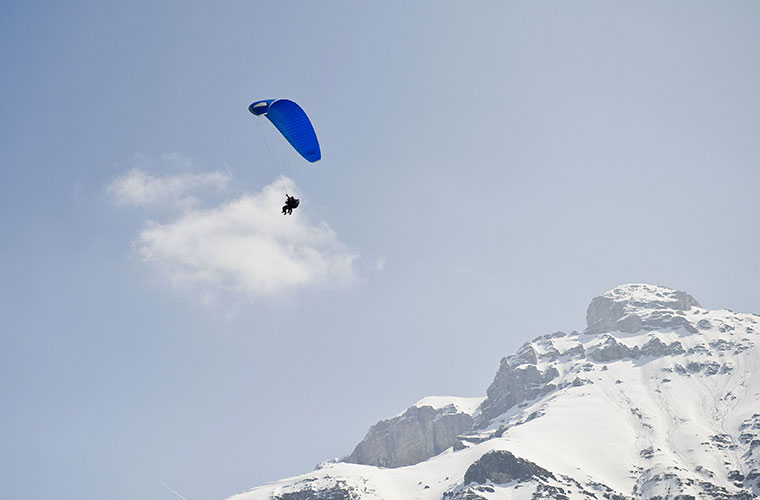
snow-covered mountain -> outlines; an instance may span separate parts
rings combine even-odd
[[[374,425],[353,452],[341,461],[326,462],[311,473],[258,487],[229,500],[366,500],[635,499],[752,499],[760,493],[760,316],[703,308],[688,294],[656,285],[623,285],[593,299],[587,311],[587,328],[581,332],[547,334],[523,345],[516,353],[503,359],[485,398],[430,397],[418,402],[403,413]]]

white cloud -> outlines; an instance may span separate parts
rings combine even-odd
[[[213,297],[231,291],[249,298],[275,296],[295,289],[314,288],[331,288],[351,283],[355,277],[354,261],[359,257],[341,243],[336,233],[324,222],[314,224],[305,217],[303,205],[290,216],[283,216],[280,211],[286,193],[299,192],[289,178],[281,177],[258,193],[249,194],[211,209],[185,210],[175,221],[166,223],[148,222],[135,242],[139,257],[162,277],[176,287],[202,298]],[[154,194],[146,193],[143,199],[153,199]],[[168,185],[157,178],[158,186]],[[136,188],[132,192],[141,192]]]
[[[141,207],[172,206],[183,208],[189,208],[198,204],[198,200],[192,193],[203,189],[212,188],[219,190],[225,189],[230,179],[230,175],[219,171],[203,173],[184,173],[166,176],[155,176],[139,168],[135,168],[111,182],[108,188],[109,193],[115,196],[118,205]]]

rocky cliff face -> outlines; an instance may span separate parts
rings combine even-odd
[[[639,284],[634,284],[618,287],[592,300],[587,310],[587,326],[586,333],[597,333],[616,330],[626,333],[633,333],[643,330],[649,331],[663,328],[684,327],[688,329],[693,328],[684,314],[693,307],[701,307],[697,301],[687,293],[658,286]]]
[[[391,419],[381,421],[371,427],[366,436],[356,447],[351,455],[345,459],[346,462],[384,467],[399,467],[418,463],[440,453],[453,445],[458,435],[471,429],[473,420],[470,414],[457,408],[453,403],[437,409],[430,405],[412,406],[401,415]]]
[[[566,499],[750,500],[760,495],[760,316],[704,309],[687,293],[651,285],[624,285],[593,299],[587,311],[587,328],[581,332],[547,334],[524,344],[515,354],[504,357],[478,411],[437,400],[435,404],[419,403],[398,416],[373,426],[345,463],[330,463],[309,474],[258,488],[234,500],[292,500],[383,499],[447,500]]]
[[[487,390],[487,398],[481,408],[481,414],[478,420],[478,426],[487,425],[493,418],[505,412],[518,404],[544,395],[556,389],[556,384],[552,383],[560,374],[555,367],[550,366],[543,370],[537,367],[537,353],[533,347],[527,344],[517,354],[508,358],[502,358],[500,365],[493,382]]]

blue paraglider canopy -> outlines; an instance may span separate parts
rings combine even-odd
[[[254,102],[248,108],[251,113],[257,116],[264,115],[268,118],[299,154],[312,163],[321,159],[321,152],[315,131],[307,115],[297,103],[286,99],[268,99]]]

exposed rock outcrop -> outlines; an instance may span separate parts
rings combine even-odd
[[[653,330],[663,328],[674,328],[683,327],[696,334],[696,330],[683,315],[683,312],[688,311],[693,307],[701,307],[695,299],[685,292],[652,285],[637,284],[621,285],[592,300],[587,310],[587,328],[584,332],[592,334],[617,330],[626,333],[633,333],[643,330]]]
[[[324,489],[313,489],[308,487],[301,490],[281,494],[273,497],[273,500],[357,500],[361,498],[359,494],[344,486],[336,485],[336,486]]]
[[[485,454],[468,468],[465,474],[464,484],[473,483],[483,484],[489,481],[496,484],[501,484],[513,481],[525,481],[535,477],[544,478],[554,477],[553,474],[530,461],[516,457],[508,451],[493,451]]]
[[[556,386],[550,382],[560,375],[556,368],[550,367],[541,372],[534,364],[524,364],[524,358],[528,357],[523,353],[519,353],[515,358],[503,358],[494,380],[487,390],[487,398],[482,405],[478,425],[482,425],[520,403],[527,400],[531,400],[555,390]]]
[[[453,445],[458,435],[472,428],[473,420],[470,414],[458,411],[454,405],[449,405],[437,410],[431,406],[412,406],[399,416],[379,422],[370,428],[366,436],[356,447],[351,455],[345,459],[346,462],[392,468],[416,464],[440,453]]]

